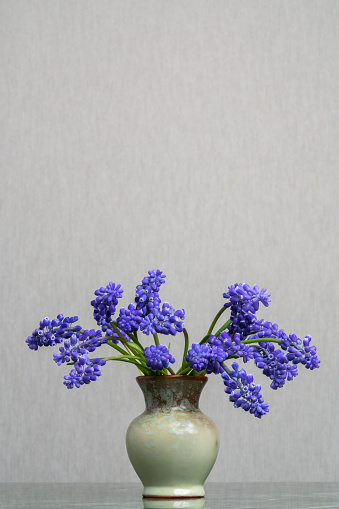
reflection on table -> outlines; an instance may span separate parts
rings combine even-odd
[[[339,509],[339,483],[209,483],[205,484],[206,497],[198,499],[172,499],[168,500],[158,499],[142,499],[142,484],[113,483],[2,483],[0,487],[0,509],[166,509],[279,509]]]
[[[144,509],[205,509],[205,498],[194,498],[192,499],[165,500],[147,499],[143,499]]]

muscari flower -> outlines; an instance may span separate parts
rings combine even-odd
[[[55,319],[51,320],[47,317],[40,321],[40,326],[36,329],[33,332],[26,340],[29,348],[37,351],[39,347],[46,346],[54,346],[59,343],[62,343],[63,339],[70,336],[73,332],[77,332],[81,330],[81,326],[75,326],[73,327],[70,325],[78,320],[78,316],[70,317],[64,317],[61,313]]]
[[[184,309],[175,311],[173,307],[168,304],[170,303],[164,302],[161,309],[155,310],[153,315],[154,327],[157,332],[166,335],[175,335],[179,332],[182,332],[184,328],[184,324],[183,320],[185,319],[185,313]]]
[[[120,309],[119,316],[117,319],[117,323],[119,327],[122,331],[129,332],[133,332],[138,330],[141,322],[142,322],[142,311],[136,309],[134,305],[130,304],[127,309],[123,308]]]
[[[280,349],[276,349],[273,343],[262,343],[257,347],[257,350],[254,354],[254,360],[257,367],[263,370],[263,374],[270,378],[272,381],[270,387],[275,390],[284,386],[286,380],[291,381],[298,373],[296,366],[290,365],[285,355]]]
[[[149,276],[144,277],[141,285],[136,286],[136,298],[135,296],[136,309],[142,310],[144,317],[155,309],[159,308],[161,301],[159,297],[159,291],[161,286],[165,281],[166,276],[159,270],[152,270],[148,271]]]
[[[180,310],[174,311],[172,307],[170,311],[167,303],[163,303],[163,307],[161,312],[159,309],[154,309],[153,313],[149,313],[149,314],[142,318],[140,325],[140,329],[143,333],[148,335],[151,334],[160,333],[166,335],[175,335],[179,332],[182,332],[184,327],[184,322],[181,321],[185,316],[184,310]],[[174,312],[171,316],[170,312]]]
[[[225,308],[231,307],[231,310],[240,309],[246,312],[250,312],[255,314],[259,308],[259,303],[261,303],[268,308],[271,294],[265,294],[266,289],[259,290],[258,286],[251,287],[247,284],[236,284],[228,287],[228,292],[223,293],[223,297],[230,301],[224,304]]]
[[[91,301],[91,305],[94,307],[93,316],[97,323],[106,334],[107,335],[113,335],[113,330],[110,324],[111,318],[116,312],[116,306],[118,303],[118,299],[122,297],[123,291],[120,284],[116,285],[111,281],[106,287],[102,287],[94,292],[97,297]]]
[[[225,349],[220,346],[207,343],[199,344],[194,343],[191,348],[186,355],[185,359],[189,364],[190,368],[195,370],[196,372],[200,372],[206,370],[207,374],[213,373],[216,374],[222,373],[224,370],[221,364],[226,358],[227,356]]]
[[[74,368],[70,371],[69,375],[64,376],[64,384],[68,389],[77,388],[84,384],[88,384],[93,381],[96,381],[99,376],[101,376],[101,366],[105,365],[106,361],[102,359],[97,358],[90,361],[88,360],[81,362],[80,361],[75,363]]]
[[[149,276],[144,277],[143,281],[142,282],[143,285],[150,286],[153,291],[159,291],[160,287],[165,281],[166,275],[163,274],[161,270],[157,269],[159,270],[152,270],[148,271]]]
[[[236,408],[241,408],[246,411],[248,411],[256,417],[260,418],[268,412],[269,408],[268,404],[264,402],[262,395],[260,394],[261,386],[257,385],[253,382],[253,377],[251,374],[247,374],[244,369],[239,369],[239,365],[233,362],[232,366],[233,370],[228,370],[221,375],[224,381],[225,388],[225,392],[230,395],[229,399]]]
[[[231,309],[231,323],[228,328],[228,332],[232,335],[238,332],[243,340],[248,334],[256,332],[259,328],[256,324],[257,320],[255,316],[260,303],[267,307],[270,301],[270,293],[266,294],[266,289],[259,290],[259,288],[256,284],[253,288],[246,284],[236,284],[228,287],[228,291],[223,294],[224,299],[225,298],[229,300],[223,306]]]
[[[293,365],[302,364],[308,369],[312,370],[318,368],[320,364],[320,361],[317,356],[316,347],[314,346],[310,347],[311,336],[307,335],[303,341],[294,334],[287,335],[283,329],[279,329],[278,325],[262,320],[257,323],[260,325],[260,330],[255,334],[250,336],[251,339],[270,338],[278,339],[282,341],[279,345],[282,350],[286,352],[285,358],[287,363],[292,362]],[[289,381],[291,379],[291,373],[295,373],[292,376],[296,376],[297,370],[293,369],[291,368],[286,368],[289,372],[288,377]],[[259,347],[265,348],[267,343],[261,342]],[[270,348],[274,348],[273,344]]]
[[[164,368],[168,368],[170,362],[174,364],[175,360],[169,352],[166,346],[158,344],[159,345],[151,345],[150,347],[146,347],[144,351],[144,355],[146,360],[146,365],[152,368],[153,371],[161,370]]]

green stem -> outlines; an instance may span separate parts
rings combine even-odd
[[[232,320],[228,320],[215,334],[215,335],[217,338],[220,334],[222,332],[230,325],[231,321]]]
[[[110,323],[116,331],[116,327],[117,328],[120,330],[117,322],[113,320]],[[124,331],[125,334],[130,337],[130,338],[133,342],[135,338],[134,339],[133,333],[128,332]]]
[[[245,340],[241,341],[242,344],[248,344],[264,342],[268,342],[279,343],[279,344],[283,343],[283,340],[270,338],[255,338],[257,339],[253,339]]]
[[[189,367],[188,367],[184,369],[181,367],[177,372],[176,374],[179,375],[183,375],[187,374],[193,370]]]
[[[109,340],[108,339],[107,344],[118,351],[123,354],[126,354],[126,351],[125,351],[113,342]]]
[[[131,359],[135,359],[135,357],[134,355],[130,355],[126,354],[127,355],[116,356],[106,357],[102,359],[106,361],[113,360],[120,360],[126,358]]]
[[[222,314],[227,308],[226,308],[223,306],[219,311],[213,320],[207,334],[209,335],[211,334],[216,323]]]
[[[135,332],[137,331],[133,332],[134,340],[133,340],[135,344],[137,344],[142,350],[144,353],[144,349],[141,343],[139,342],[137,332]]]
[[[188,352],[189,344],[189,337],[186,329],[184,327],[183,331],[185,339],[184,350],[182,363],[181,367],[177,373],[178,374],[180,370],[182,370],[189,366],[185,358]]]
[[[121,359],[114,359],[116,360],[124,362],[132,363],[132,364],[136,365],[139,371],[142,375],[154,375],[154,372],[149,368],[144,365],[138,363],[136,360],[124,358],[119,358]]]
[[[135,356],[140,357],[140,354],[143,355],[143,352],[138,345],[134,344],[133,341],[128,341],[123,335],[120,329],[116,326],[114,322],[110,322],[113,328],[118,335],[121,342],[127,351],[132,354],[135,354]]]
[[[158,336],[158,335],[156,332],[153,334],[155,345],[159,345],[160,344]]]
[[[144,354],[144,350],[140,348],[137,344],[131,341],[129,341],[125,339],[126,340],[122,341],[126,349],[127,347],[136,353],[136,355],[140,356],[140,354],[143,358]]]
[[[189,343],[189,338],[187,330],[184,327],[183,331],[185,339],[184,351],[183,358],[185,358],[188,353]]]
[[[200,342],[199,344],[202,345],[200,344],[206,343],[209,338],[211,335],[212,334],[206,334]]]
[[[136,358],[140,359],[144,359],[144,355],[142,351],[138,350],[140,349],[135,347],[137,346],[131,342],[130,342],[127,340],[121,340],[121,341],[126,349],[126,350],[130,352],[130,354],[135,356]]]

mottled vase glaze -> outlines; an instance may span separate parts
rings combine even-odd
[[[203,485],[215,462],[219,447],[219,435],[217,427],[212,420],[201,412],[199,408],[199,400],[201,392],[209,378],[202,376],[175,376],[141,376],[136,379],[144,395],[146,408],[142,414],[132,421],[127,431],[126,440],[127,450],[131,463],[144,486],[143,497],[169,498],[202,497],[206,494]]]

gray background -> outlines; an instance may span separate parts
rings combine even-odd
[[[52,359],[53,349],[30,351],[24,341],[44,316],[79,315],[83,327],[95,327],[90,304],[95,289],[113,280],[125,289],[122,306],[134,300],[134,289],[149,269],[161,268],[168,277],[161,291],[162,300],[187,311],[186,325],[192,341],[200,340],[223,301],[222,294],[231,283],[242,282],[264,286],[272,293],[272,305],[258,314],[301,336],[312,334],[322,362],[321,369],[311,372],[302,368],[298,377],[278,391],[271,391],[268,380],[253,366],[248,365],[270,406],[270,413],[261,420],[231,406],[219,377],[211,376],[201,400],[201,409],[213,418],[221,431],[221,451],[209,481],[339,481],[337,340],[338,320],[338,203],[338,0],[270,0],[95,1],[65,0],[1,1],[0,6],[1,218],[2,364],[1,389],[1,481],[137,481],[125,451],[124,438],[128,423],[143,410],[142,395],[134,380],[138,373],[133,366],[111,363],[103,368],[103,376],[90,386],[70,391],[61,383],[69,368],[57,366]],[[177,358],[182,350],[182,334],[170,341]]]

